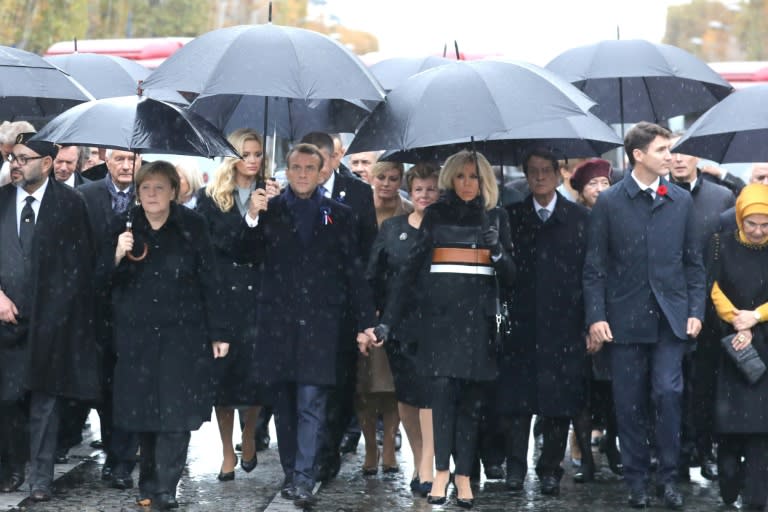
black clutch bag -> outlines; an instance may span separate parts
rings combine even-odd
[[[730,358],[749,382],[751,384],[755,384],[763,375],[766,371],[766,366],[757,351],[752,344],[743,349],[738,351],[734,349],[732,342],[736,334],[731,334],[721,339],[721,344]]]
[[[0,322],[0,348],[9,349],[13,348],[21,344],[27,335],[28,329],[28,323],[23,318],[17,318],[17,324],[15,324]]]

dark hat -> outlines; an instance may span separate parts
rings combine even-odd
[[[603,159],[595,158],[586,161],[578,165],[574,171],[570,179],[570,185],[580,193],[589,181],[596,177],[604,177],[610,179],[611,169],[611,165],[609,161]]]
[[[35,140],[31,140],[36,134],[36,132],[27,132],[21,133],[16,137],[15,143],[27,146],[41,156],[49,156],[54,160],[58,152],[58,145],[45,141]]]

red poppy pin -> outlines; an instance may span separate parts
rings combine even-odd
[[[662,197],[666,196],[668,191],[667,187],[664,185],[662,184],[658,186],[657,190],[657,194]]]

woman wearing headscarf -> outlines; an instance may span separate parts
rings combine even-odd
[[[459,506],[470,509],[474,503],[470,475],[476,454],[480,407],[497,374],[496,362],[497,356],[496,335],[497,289],[510,286],[514,275],[508,219],[505,211],[497,207],[498,190],[492,169],[485,157],[476,152],[462,151],[447,158],[439,177],[438,186],[443,193],[440,199],[426,210],[412,251],[389,296],[379,332],[384,339],[390,327],[397,328],[402,317],[405,297],[412,297],[421,315],[417,354],[421,365],[418,370],[422,376],[429,378],[433,414],[436,472],[428,502],[442,505],[447,499],[450,457],[454,455],[456,484]]]
[[[723,335],[735,334],[731,344],[736,351],[742,351],[751,344],[764,362],[768,362],[768,243],[768,186],[761,184],[749,184],[742,190],[736,202],[737,230],[714,235],[710,257],[711,274],[715,279],[711,291],[711,296],[719,317],[723,323]],[[716,380],[715,431],[718,435],[718,465],[721,497],[726,504],[733,504],[741,493],[743,509],[763,510],[768,499],[768,411],[768,378],[764,376],[754,384],[750,384],[722,347]]]
[[[257,356],[253,345],[245,341],[251,338],[245,334],[254,327],[259,279],[257,267],[254,263],[240,261],[235,253],[235,246],[243,227],[251,193],[255,190],[263,164],[264,156],[261,135],[250,129],[240,129],[229,135],[228,139],[241,158],[226,158],[219,168],[212,183],[198,192],[196,210],[206,218],[214,248],[214,263],[221,277],[224,320],[233,327],[234,337],[229,357],[217,362],[216,373],[217,379],[215,403],[217,420],[222,444],[223,460],[218,477],[221,481],[234,480],[237,463],[233,441],[234,407],[244,407],[241,468],[248,473],[257,465],[255,432],[264,390],[263,386],[256,383],[251,371],[253,358]],[[266,185],[271,196],[278,195],[277,185],[271,181]]]

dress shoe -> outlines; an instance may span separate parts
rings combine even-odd
[[[679,510],[683,508],[684,502],[683,496],[672,483],[668,483],[666,484],[657,486],[656,490],[658,498],[662,498],[664,507],[675,510]]]
[[[293,501],[295,506],[302,508],[310,508],[316,503],[316,499],[313,494],[311,489],[301,486],[297,486],[294,492],[295,492]]]
[[[111,465],[105,463],[102,468],[101,473],[101,480],[105,481],[109,481],[112,479],[113,473],[113,469]]]
[[[497,480],[504,479],[505,475],[504,469],[501,465],[496,464],[492,465],[485,466],[484,470],[486,478],[492,480]]]
[[[0,492],[7,493],[14,492],[18,490],[21,486],[25,480],[23,470],[20,472],[12,472],[0,485]]]
[[[419,487],[420,481],[418,476],[415,476],[410,482],[409,486],[411,491],[415,493],[416,492],[417,492]]]
[[[99,449],[103,450],[104,446],[103,441],[99,439],[100,440],[95,440],[90,443],[90,447],[95,449]]]
[[[400,471],[399,465],[396,464],[392,466],[384,465],[382,465],[382,472],[386,474],[390,474],[399,473]]]
[[[711,459],[704,459],[701,461],[700,470],[701,476],[706,479],[712,481],[718,481],[718,469],[717,465],[715,461]]]
[[[431,492],[432,486],[432,482],[420,482],[418,488],[416,492],[422,497],[426,498],[429,494]]]
[[[315,471],[316,479],[321,482],[326,483],[337,476],[340,470],[341,462],[341,456],[337,454],[329,459],[327,459],[317,465]]]
[[[340,446],[340,452],[343,454],[356,452],[359,443],[360,437],[360,433],[344,433]]]
[[[457,504],[460,508],[467,509],[472,509],[475,501],[474,498],[467,499],[457,498]]]
[[[119,476],[113,475],[110,485],[111,487],[116,489],[123,490],[130,489],[134,487],[133,479],[129,476]]]
[[[505,482],[506,487],[509,491],[518,492],[524,490],[524,479],[522,478],[511,475],[507,475]]]
[[[235,470],[228,472],[220,472],[216,478],[220,481],[233,481],[235,478]]]
[[[558,496],[560,492],[559,483],[559,479],[554,476],[545,476],[541,479],[540,486],[540,490],[543,495],[554,496]]]
[[[431,493],[427,495],[427,503],[434,505],[442,505],[447,502],[447,498],[448,488],[450,484],[450,479],[446,483],[443,496],[433,496]]]
[[[240,465],[243,470],[247,473],[252,472],[258,464],[258,458],[255,452],[252,459],[248,461],[241,457]]]
[[[179,508],[179,504],[175,497],[167,493],[161,493],[156,496],[152,501],[152,507],[161,510],[169,510]]]
[[[650,498],[645,490],[634,490],[629,493],[628,502],[629,506],[633,508],[651,508],[651,502]]]
[[[573,479],[574,483],[582,484],[591,482],[595,480],[595,473],[594,468],[585,468],[587,467],[581,469],[581,470],[574,474]]]
[[[35,502],[46,502],[51,500],[52,496],[50,491],[46,490],[37,489],[32,491],[30,495],[30,499]]]

